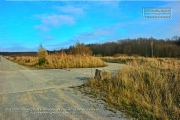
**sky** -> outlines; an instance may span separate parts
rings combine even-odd
[[[42,0],[40,1],[36,0],[32,1],[28,0],[5,0],[0,0],[0,52],[11,52],[13,51],[20,52],[37,51],[41,43],[47,50],[58,50],[64,48],[68,48],[69,46],[74,45],[78,42],[87,44],[96,43],[101,43],[115,41],[122,39],[143,37],[148,38],[152,37],[158,39],[162,39],[171,38],[174,36],[180,36],[180,1],[142,1],[138,0],[134,1],[119,0],[113,1],[102,1],[93,1],[89,0],[77,1],[76,0],[70,1],[57,0],[57,1],[48,0],[44,1]],[[172,8],[172,18],[161,19],[159,18],[144,18],[142,14],[142,8]]]

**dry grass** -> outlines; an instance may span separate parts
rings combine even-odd
[[[106,66],[106,64],[99,58],[87,55],[70,55],[63,53],[58,53],[60,54],[55,54],[47,55],[47,56],[43,58],[43,60],[40,65],[40,60],[42,60],[42,58],[38,58],[37,56],[6,56],[6,58],[14,62],[16,62],[22,65],[23,65],[35,68],[44,69],[51,69],[68,68],[86,68],[99,67]]]
[[[168,58],[166,59],[160,58],[162,59],[148,58],[131,58],[126,57],[122,58],[107,58],[103,58],[107,61],[115,62],[122,62],[128,64],[128,67],[127,67],[121,71],[117,72],[115,77],[111,79],[105,79],[103,80],[93,79],[83,85],[92,89],[89,91],[85,91],[90,94],[94,94],[96,96],[100,97],[106,101],[110,107],[113,107],[117,109],[122,110],[129,115],[136,118],[141,119],[150,119],[148,120],[155,119],[166,120],[171,119],[176,120],[180,119],[180,61],[177,59],[172,59]]]

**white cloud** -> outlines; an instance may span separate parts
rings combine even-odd
[[[56,14],[48,15],[42,14],[44,15],[35,15],[35,17],[41,20],[41,24],[39,25],[34,26],[34,28],[41,31],[43,35],[45,31],[46,33],[47,34],[52,28],[56,27],[56,28],[61,26],[64,25],[71,25],[75,24],[75,20],[72,16],[66,15],[62,15]],[[43,39],[48,40],[52,40],[55,38],[51,37],[43,36]]]
[[[77,5],[73,4],[74,5],[70,4],[66,4],[68,5],[60,6],[55,6],[53,7],[54,11],[54,12],[47,14],[37,14],[32,17],[39,20],[40,20],[40,24],[33,27],[43,33],[40,34],[44,34],[44,32],[46,32],[45,35],[46,34],[52,30],[54,28],[58,28],[64,25],[74,25],[76,22],[81,16],[82,14],[83,16],[85,12],[83,7],[78,7]],[[46,40],[51,40],[56,38],[54,38],[48,37],[44,35],[41,37]]]
[[[75,21],[73,17],[68,15],[61,15],[57,14],[54,14],[50,15],[36,15],[38,19],[39,18],[41,20],[42,24],[38,26],[40,27],[41,25],[41,27],[44,26],[44,28],[49,26],[50,27],[55,27],[61,25],[70,25],[75,23]]]
[[[62,6],[55,6],[53,7],[54,11],[50,13],[46,14],[38,14],[31,16],[37,20],[40,20],[40,24],[33,27],[38,30],[39,30],[40,34],[40,37],[42,37],[42,40],[53,40],[57,39],[53,37],[52,36],[50,33],[53,28],[58,28],[65,25],[74,25],[76,22],[81,16],[82,14],[83,16],[85,12],[83,7],[77,7],[74,3],[73,5],[69,4]]]
[[[41,20],[41,24],[40,25],[36,25],[35,28],[40,30],[45,31],[49,30],[49,29],[54,27],[58,27],[62,25],[71,25],[75,24],[77,19],[78,19],[80,15],[84,14],[85,12],[83,7],[78,7],[71,5],[65,5],[63,6],[56,6],[52,7],[56,10],[53,13],[49,14],[38,14],[34,15],[35,18]]]
[[[48,31],[49,29],[47,26],[43,25],[38,25],[33,28],[43,31]]]

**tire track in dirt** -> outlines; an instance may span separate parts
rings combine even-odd
[[[75,109],[80,109],[78,110],[82,109],[82,106],[78,104],[78,103],[71,99],[71,97],[66,95],[61,91],[60,95],[61,93],[61,98],[65,101]],[[81,110],[81,114],[87,115],[86,116],[90,119],[95,119],[93,120],[98,119],[99,120],[103,118],[103,116],[99,116],[94,114],[93,115],[91,111],[91,114],[89,111],[85,110]]]

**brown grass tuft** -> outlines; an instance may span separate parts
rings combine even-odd
[[[159,59],[151,58],[134,58],[108,58],[110,61],[123,62],[129,65],[121,71],[117,72],[115,77],[111,79],[98,80],[94,79],[84,84],[87,87],[91,87],[91,91],[89,93],[98,95],[107,102],[109,106],[113,107],[120,110],[124,110],[127,114],[133,117],[140,119],[159,119],[163,120],[174,119],[180,119],[180,61],[177,59],[172,59],[166,58],[168,59],[158,58]],[[107,61],[107,57],[106,60]]]
[[[45,57],[40,58],[36,56],[6,56],[6,58],[12,61],[19,63],[19,64],[35,68],[44,69],[51,69],[68,68],[86,68],[99,67],[106,66],[106,64],[100,58],[91,56],[89,55],[71,55],[63,53],[58,53],[60,54],[54,54],[48,55]]]

